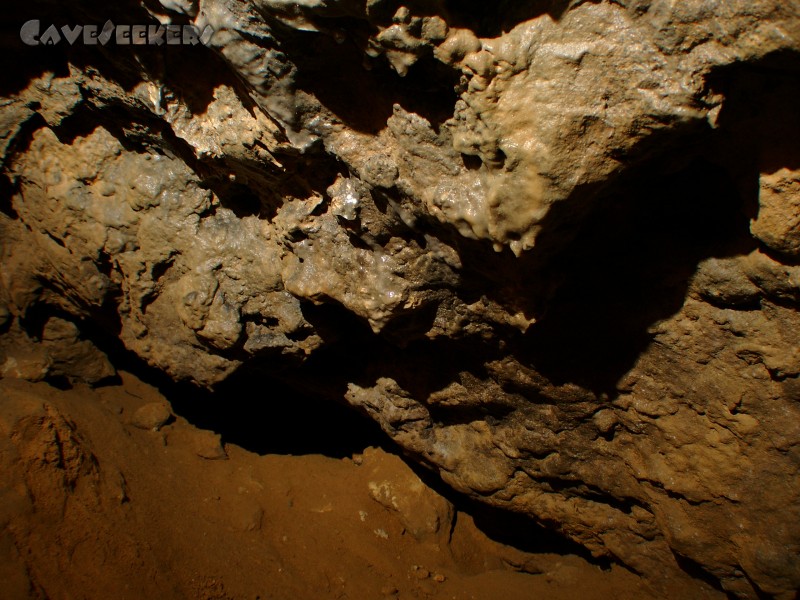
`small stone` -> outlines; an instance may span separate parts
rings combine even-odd
[[[162,402],[153,402],[144,405],[135,411],[132,422],[134,426],[146,430],[157,431],[167,423],[171,419],[172,415],[168,405]]]
[[[793,257],[800,257],[800,170],[782,168],[775,173],[761,174],[758,217],[751,222],[751,233],[767,246],[778,253]]]
[[[214,460],[227,459],[227,454],[221,442],[221,436],[213,432],[204,430],[198,430],[194,437],[194,449],[196,454],[201,457],[210,460]]]
[[[418,540],[449,531],[453,516],[453,507],[447,500],[423,484],[419,477],[405,465],[399,457],[376,451],[366,451],[363,462],[370,470],[373,480],[368,482],[370,496],[377,502],[396,515],[405,530]]]
[[[261,530],[264,514],[264,510],[254,502],[251,506],[244,507],[234,512],[231,516],[231,524],[236,530],[246,532],[253,532]]]
[[[602,410],[593,415],[593,421],[598,430],[602,433],[607,433],[614,429],[618,422],[618,420],[613,410]]]
[[[428,570],[418,565],[414,565],[412,568],[412,571],[417,579],[421,580],[428,579],[431,574]]]
[[[24,349],[12,356],[7,356],[5,361],[0,366],[0,378],[15,378],[35,382],[40,381],[48,375],[51,367],[51,360],[41,348],[35,348],[31,350]]]
[[[439,583],[444,583],[442,582],[446,581],[446,576],[442,574],[438,573],[437,573],[433,575],[433,580]]]

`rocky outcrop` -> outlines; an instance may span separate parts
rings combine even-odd
[[[743,1],[463,2],[223,0],[126,2],[110,7],[88,1],[49,8],[47,22],[189,23],[216,31],[207,46],[87,45],[27,48],[13,39],[5,50],[24,57],[3,83],[0,317],[2,376],[102,380],[114,371],[95,344],[112,338],[171,377],[211,387],[243,368],[349,402],[374,418],[397,443],[455,488],[490,504],[530,515],[590,549],[658,579],[682,568],[700,569],[735,594],[789,596],[800,584],[800,430],[799,269],[800,121],[793,102],[800,90],[800,4],[773,0]],[[20,6],[13,15],[19,24],[43,14]]]

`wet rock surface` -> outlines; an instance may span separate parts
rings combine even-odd
[[[15,27],[47,10],[48,21],[189,22],[216,30],[209,47],[68,46],[29,48],[4,37],[4,51],[22,56],[3,83],[0,221],[0,373],[5,377],[101,382],[115,372],[104,352],[119,346],[175,379],[212,387],[241,372],[352,405],[375,420],[408,455],[437,472],[448,485],[489,505],[531,516],[591,550],[657,580],[696,571],[740,597],[789,596],[800,586],[800,405],[798,210],[800,203],[800,120],[795,105],[800,89],[800,6],[794,1],[498,2],[300,1],[197,1],[18,6],[5,18]],[[225,458],[218,440],[200,440],[195,451],[206,458]],[[408,525],[423,537],[443,510]],[[377,486],[374,499],[391,504],[391,492]],[[268,401],[266,393],[253,389],[252,403]]]

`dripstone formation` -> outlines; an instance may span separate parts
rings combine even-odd
[[[800,116],[800,4],[795,0],[470,1],[466,0],[149,0],[106,3],[85,1],[10,7],[2,51],[16,60],[2,82],[0,212],[0,373],[5,377],[101,381],[115,372],[105,352],[111,340],[173,378],[212,387],[242,369],[265,382],[252,403],[291,402],[268,391],[274,379],[349,404],[372,417],[410,456],[431,468],[450,486],[493,506],[528,515],[590,549],[657,580],[685,569],[711,578],[739,597],[790,597],[800,585]],[[215,31],[208,45],[22,45],[18,28],[31,18],[54,24],[189,24]]]

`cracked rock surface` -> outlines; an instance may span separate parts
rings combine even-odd
[[[106,4],[84,0],[66,5],[43,2],[11,8],[3,52],[21,57],[2,81],[0,145],[0,375],[100,382],[115,372],[104,351],[113,341],[173,378],[211,387],[242,370],[348,403],[372,417],[410,456],[438,472],[447,484],[490,505],[529,515],[590,549],[658,581],[687,569],[705,574],[734,595],[791,597],[800,584],[800,161],[800,2],[772,0],[478,1],[314,0],[142,0]],[[21,46],[18,25],[33,17],[51,22],[188,23],[215,29],[209,46]],[[253,390],[252,403],[270,401],[264,391]]]

